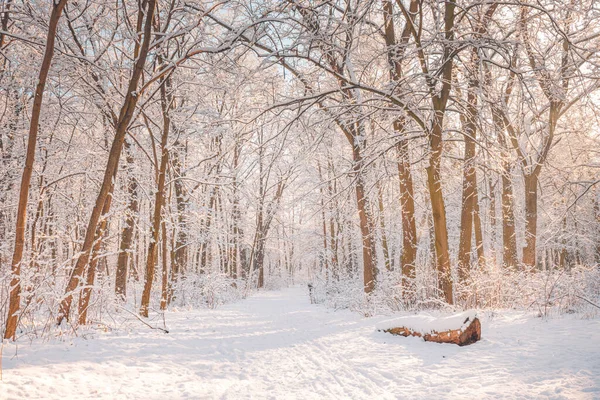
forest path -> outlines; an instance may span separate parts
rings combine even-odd
[[[70,398],[201,399],[386,399],[409,398],[427,399],[462,398],[600,398],[600,321],[566,317],[547,321],[516,313],[505,313],[483,318],[483,340],[473,345],[462,347],[424,342],[417,338],[396,337],[375,331],[375,325],[386,317],[366,318],[348,311],[336,311],[309,303],[306,289],[297,287],[271,292],[261,292],[248,299],[213,310],[168,312],[166,317],[169,334],[142,328],[136,331],[99,333],[90,339],[78,338],[68,342],[22,344],[18,348],[18,357],[14,357],[14,345],[4,347],[4,375],[0,385],[0,399]]]

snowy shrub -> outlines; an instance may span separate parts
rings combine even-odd
[[[189,307],[205,307],[213,309],[223,304],[237,300],[241,298],[241,290],[245,285],[243,281],[239,280],[234,280],[222,273],[211,273],[209,274],[188,274],[177,283],[174,288],[174,305]]]
[[[578,313],[585,318],[599,316],[600,292],[600,271],[599,267],[577,266],[570,270],[526,271],[490,265],[471,270],[471,279],[466,282],[454,282],[456,300],[454,306],[450,306],[444,302],[434,280],[425,282],[418,277],[403,293],[401,283],[401,275],[399,271],[386,272],[386,277],[368,297],[362,291],[362,279],[348,278],[326,282],[322,279],[315,279],[313,283],[313,297],[315,302],[336,309],[349,309],[367,316],[379,314],[388,314],[400,311],[416,311],[436,309],[458,310],[474,308],[484,310],[509,309],[532,311],[544,317],[566,313]]]

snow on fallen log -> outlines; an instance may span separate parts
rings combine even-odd
[[[441,343],[452,343],[462,346],[471,344],[481,339],[481,325],[477,315],[476,311],[472,310],[450,316],[439,318],[429,315],[422,315],[407,317],[402,317],[380,323],[377,327],[378,330],[396,335],[421,337],[426,341]]]

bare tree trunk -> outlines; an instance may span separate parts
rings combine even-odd
[[[470,276],[470,262],[473,227],[475,231],[475,238],[478,260],[480,266],[484,261],[483,237],[479,212],[479,200],[477,184],[477,171],[475,165],[475,161],[477,137],[477,126],[476,122],[479,115],[478,108],[478,92],[480,91],[479,70],[480,63],[479,48],[474,46],[471,50],[470,65],[466,71],[468,82],[466,113],[460,117],[464,132],[465,151],[463,169],[463,191],[458,261],[459,261],[459,279],[464,282]],[[487,26],[497,7],[497,3],[493,3],[487,9],[483,19],[478,21],[474,33],[475,38],[479,39],[481,35],[487,32]]]
[[[12,277],[10,287],[9,305],[4,338],[15,340],[20,307],[21,295],[20,272],[24,248],[29,190],[34,162],[42,103],[47,78],[54,52],[54,46],[58,22],[67,0],[61,0],[52,4],[52,9],[49,21],[45,52],[42,61],[35,93],[27,145],[25,164],[21,181],[17,214],[15,242],[11,267]],[[6,11],[2,17],[9,18]]]
[[[332,202],[329,208],[330,215],[329,218],[329,248],[331,252],[331,272],[334,279],[339,279],[339,270],[338,242],[340,234],[339,225],[339,208],[337,204],[337,200],[333,203],[337,190],[337,186],[335,182],[335,175],[334,166],[328,155],[328,174],[330,173],[328,185],[328,195]],[[338,228],[336,232],[336,218]]]
[[[8,30],[10,18],[10,8],[12,4],[12,0],[5,0],[3,3],[2,11],[0,19],[0,51],[4,52],[5,38],[6,34],[5,34]],[[0,67],[0,82],[2,79],[4,74],[4,70],[9,57],[3,57],[2,64]]]
[[[317,167],[320,181],[319,185],[319,189],[321,212],[322,221],[323,243],[323,258],[326,274],[326,280],[329,280],[331,272],[329,266],[328,238],[327,229],[326,209],[325,205],[324,196],[324,191],[322,186],[324,182],[323,177],[321,166],[319,160],[317,160]]]
[[[534,267],[536,264],[536,249],[537,227],[537,194],[538,178],[536,173],[532,173],[524,176],[525,190],[525,217],[526,221],[525,236],[526,245],[523,249],[523,264],[529,267]]]
[[[162,267],[161,296],[160,309],[164,311],[167,307],[168,303],[169,285],[168,260],[168,248],[167,233],[166,224],[164,220],[161,225],[162,225]]]
[[[417,239],[415,217],[414,194],[408,143],[408,139],[401,139],[396,146],[399,160],[397,168],[398,168],[401,210],[402,216],[402,226],[403,242],[401,259],[403,298],[407,291],[413,283],[416,276],[415,271],[415,264],[417,248]],[[393,4],[391,0],[383,0],[383,8],[386,46],[390,77],[392,82],[399,82],[402,77],[402,66],[401,62],[411,33],[408,20],[400,36],[398,45],[395,32],[393,18]],[[398,118],[393,125],[395,133],[399,135],[404,134],[406,122]],[[411,0],[409,7],[409,15],[414,15],[419,8],[417,0]]]
[[[128,196],[128,208],[123,228],[121,234],[121,239],[120,243],[115,276],[115,295],[122,300],[125,300],[127,296],[127,285],[128,269],[131,258],[131,253],[133,242],[135,226],[139,209],[139,205],[137,197],[137,181],[133,175],[134,160],[130,150],[130,144],[125,140],[126,158],[129,169],[127,186]]]
[[[187,195],[181,178],[183,177],[180,149],[178,148],[176,143],[172,158],[175,194],[177,211],[177,232],[175,244],[174,256],[171,280],[173,284],[177,282],[186,267],[188,257],[187,218],[186,220],[187,204]]]
[[[152,24],[156,4],[156,0],[147,0],[142,3],[139,13],[143,13],[144,5],[146,9],[143,40],[139,50],[123,104],[117,121],[115,134],[107,162],[101,188],[91,214],[82,248],[65,290],[65,295],[60,304],[57,322],[60,325],[64,318],[69,318],[73,294],[78,285],[85,268],[88,263],[95,237],[96,230],[104,204],[107,198],[117,170],[125,136],[135,110],[139,97],[137,93],[138,83],[143,71],[151,39]]]
[[[463,282],[469,278],[471,251],[471,242],[473,231],[473,222],[475,203],[474,205],[476,186],[476,173],[473,165],[475,149],[475,142],[468,138],[468,132],[465,136],[465,154],[463,172],[463,180],[462,203],[460,234],[458,255],[459,267],[459,279]]]
[[[446,215],[441,183],[441,171],[442,136],[441,117],[435,117],[440,120],[435,123],[433,132],[431,133],[429,166],[427,167],[428,185],[430,196],[432,211],[435,243],[436,263],[438,274],[438,285],[444,296],[445,300],[448,304],[453,304],[453,287],[451,275],[451,268],[449,252]]]
[[[387,239],[386,228],[385,224],[384,211],[383,192],[380,181],[377,182],[378,198],[379,219],[380,225],[383,255],[384,257],[385,266],[388,271],[392,271],[392,268]]]
[[[471,248],[475,215],[475,209],[478,212],[477,178],[475,165],[476,143],[477,127],[476,129],[475,119],[477,115],[477,107],[476,86],[472,82],[469,87],[466,111],[467,116],[461,116],[464,133],[465,148],[464,152],[463,175],[462,203],[460,233],[458,256],[459,278],[463,283],[468,279],[470,274]],[[474,56],[471,61],[476,61],[478,57]],[[481,235],[480,229],[478,234]],[[479,229],[481,225],[479,222]]]
[[[216,187],[211,190],[208,207],[208,211],[203,228],[204,232],[204,236],[203,241],[200,245],[200,267],[202,272],[207,272],[207,264],[209,263],[207,260],[211,259],[210,254],[210,242],[208,237],[212,223],[213,214],[215,213],[215,207],[217,191],[218,190]]]
[[[264,288],[264,247],[265,237],[264,239],[260,233],[257,238],[256,250],[255,259],[255,265],[254,269],[258,271],[258,281],[257,288]]]
[[[165,201],[165,190],[166,172],[168,164],[169,155],[169,151],[167,147],[171,122],[169,114],[173,104],[170,90],[169,77],[161,83],[161,97],[163,120],[163,126],[160,146],[161,156],[156,193],[150,244],[149,243],[146,264],[145,282],[141,300],[140,315],[144,317],[148,317],[150,303],[150,299],[157,261],[158,255],[158,248],[160,231],[163,219],[162,218],[163,205]]]
[[[113,185],[103,207],[102,214],[102,219],[98,228],[94,245],[93,244],[92,254],[87,272],[85,286],[82,291],[79,300],[78,311],[79,317],[78,321],[80,325],[85,325],[87,322],[87,314],[93,286],[95,282],[95,277],[103,241],[108,223],[108,213],[110,209],[112,200],[112,194],[115,186]]]
[[[239,190],[238,175],[239,159],[241,150],[239,140],[239,139],[236,135],[236,141],[234,149],[233,162],[234,173],[233,180],[233,190],[232,197],[233,195],[232,208],[232,225],[233,245],[231,249],[230,260],[231,260],[230,275],[232,279],[237,280],[239,275],[239,263],[240,256],[239,251],[241,233],[240,226],[241,215],[239,203]]]
[[[414,192],[412,176],[408,151],[408,143],[405,139],[398,143],[397,147],[399,158],[398,167],[402,221],[402,225],[403,243],[401,259],[403,281],[402,285],[403,289],[403,298],[405,294],[405,289],[411,287],[416,277],[415,263],[417,252],[417,237],[415,217]]]
[[[364,189],[363,176],[363,163],[362,156],[360,152],[360,148],[357,144],[353,144],[353,159],[354,165],[353,167],[355,184],[355,190],[358,208],[360,226],[362,242],[363,268],[364,274],[364,289],[365,293],[371,293],[375,288],[377,277],[377,273],[375,255],[375,244],[373,235],[374,229],[374,225],[369,210],[368,200]],[[359,139],[355,137],[355,142]]]
[[[510,267],[514,267],[518,265],[515,226],[513,193],[512,188],[512,181],[510,175],[510,166],[508,164],[504,166],[504,170],[502,176],[502,194],[501,198],[502,202],[502,211],[503,223],[502,227],[503,235],[503,257],[504,265]]]
[[[478,191],[476,190],[475,194],[474,203],[474,209],[473,218],[475,238],[475,243],[477,254],[478,263],[481,267],[485,262],[485,255],[483,238],[483,234],[480,210]]]

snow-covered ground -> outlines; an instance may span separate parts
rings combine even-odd
[[[569,316],[547,320],[520,313],[501,313],[491,318],[489,313],[482,313],[482,341],[465,348],[447,344],[427,343],[418,338],[397,337],[376,331],[375,326],[385,322],[386,317],[364,318],[348,311],[336,311],[310,304],[304,288],[293,288],[275,292],[262,292],[249,299],[214,310],[168,312],[166,317],[169,334],[141,327],[131,332],[99,332],[92,338],[19,345],[16,357],[14,345],[4,345],[3,379],[0,383],[0,399],[81,398],[190,399],[388,399],[503,398],[600,399],[600,321]]]

